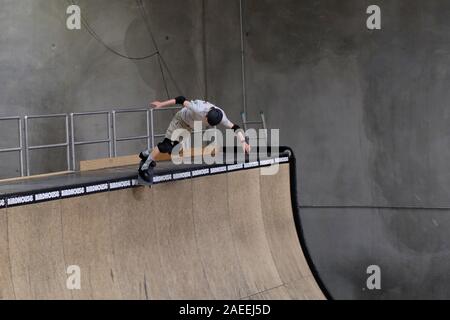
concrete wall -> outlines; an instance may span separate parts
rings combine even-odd
[[[295,0],[244,0],[247,90],[248,110],[252,119],[265,110],[270,128],[281,128],[281,142],[293,147],[299,159],[299,193],[306,236],[313,257],[332,295],[339,298],[449,298],[447,269],[450,238],[447,231],[450,224],[446,210],[433,210],[428,207],[449,207],[450,164],[448,117],[450,45],[447,40],[450,33],[450,4],[444,0],[423,1],[417,0],[376,1],[382,9],[383,30],[370,32],[365,28],[367,7],[372,1],[348,0],[299,1]],[[134,61],[120,58],[108,51],[85,31],[70,32],[65,29],[65,2],[56,0],[1,0],[0,37],[0,114],[30,114],[110,109],[116,106],[125,107],[144,106],[149,100],[166,97],[157,59]],[[179,90],[168,80],[170,93],[206,97],[227,109],[232,119],[238,119],[241,109],[239,1],[164,0],[160,1],[144,1],[158,46],[179,84]],[[135,1],[85,0],[80,1],[86,20],[108,45],[127,55],[144,55],[155,50]],[[364,291],[367,265],[378,264],[382,269],[382,291]],[[64,154],[35,157],[38,171],[63,168]],[[85,138],[98,136],[102,130],[100,120],[77,130]],[[122,134],[132,133],[144,124],[142,119],[130,118],[125,120]],[[57,128],[45,131],[37,129],[36,139],[54,139]],[[80,151],[80,157],[91,157],[107,151],[96,148]],[[137,152],[143,145],[121,145],[122,153]],[[13,160],[0,161],[1,172],[5,172]],[[162,131],[167,121],[166,117],[158,120]],[[414,210],[387,208],[392,207],[418,207]]]
[[[294,147],[299,158],[299,184],[301,204],[309,207],[302,210],[305,233],[314,259],[331,293],[338,298],[449,298],[448,248],[450,244],[448,210],[431,210],[427,207],[449,207],[449,138],[448,119],[450,46],[447,40],[450,30],[450,4],[445,1],[375,1],[382,9],[383,30],[369,32],[365,27],[367,1],[284,1],[246,1],[249,92],[249,103],[253,112],[259,107],[266,111],[270,126],[282,128],[282,141]],[[366,267],[373,264],[380,265],[382,272],[382,291],[366,290]],[[379,209],[385,206],[420,207],[415,210]],[[327,205],[331,208],[313,208]]]
[[[69,31],[66,27],[66,14],[67,2],[58,0],[23,0],[17,1],[1,0],[2,8],[0,15],[0,27],[3,31],[0,37],[0,115],[27,115],[79,112],[146,107],[150,101],[168,98],[157,56],[144,60],[125,59],[112,53],[88,33],[85,25],[81,31]],[[75,2],[80,5],[84,19],[104,43],[121,54],[131,57],[142,57],[157,51],[148,31],[147,22],[153,33],[159,50],[176,82],[171,81],[168,70],[164,68],[169,94],[173,96],[183,94],[198,97],[205,97],[203,36],[202,1],[144,1],[147,14],[144,21],[136,1],[102,0],[90,1],[84,0]],[[50,153],[32,152],[32,173],[63,170],[65,165],[65,150],[54,150]],[[38,123],[30,131],[34,140],[33,145],[64,141],[64,124],[53,127],[48,123]],[[76,127],[76,136],[78,140],[105,138],[106,118],[98,116],[92,121],[81,119]],[[120,137],[145,135],[145,121],[142,114],[121,116],[119,130]],[[108,151],[106,144],[77,148],[78,160],[106,156]],[[0,162],[0,178],[17,174],[17,168],[10,163],[16,161],[17,155],[2,155],[5,160]],[[119,144],[119,155],[134,153],[144,148],[147,144],[143,142]],[[170,113],[157,117],[157,133],[164,132]],[[6,139],[0,147],[15,146],[15,136]]]

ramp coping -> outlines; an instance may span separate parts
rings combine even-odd
[[[132,176],[120,179],[111,179],[94,183],[86,183],[83,185],[74,185],[61,188],[46,190],[38,190],[17,194],[7,195],[0,199],[0,209],[28,205],[50,201],[94,194],[119,190],[138,187],[137,177]],[[269,166],[275,164],[290,163],[290,157],[278,157],[273,159],[267,160],[260,160],[249,163],[241,163],[230,165],[225,165],[211,166],[204,168],[200,168],[196,167],[191,169],[184,169],[179,172],[166,173],[154,176],[154,185],[173,181],[177,181],[205,176],[209,176],[231,172]]]

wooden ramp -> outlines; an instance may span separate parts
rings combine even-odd
[[[289,164],[283,164],[276,176],[262,176],[259,168],[156,185],[152,188],[135,188],[0,210],[0,298],[5,299],[325,299],[307,264],[298,239],[291,206]],[[66,286],[67,277],[66,270],[71,264],[81,267],[81,290],[68,290]]]

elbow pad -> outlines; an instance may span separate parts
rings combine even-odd
[[[176,103],[176,104],[181,105],[185,104],[183,103],[187,100],[184,96],[180,96],[176,98],[175,97]]]
[[[232,128],[232,131],[233,129],[235,133],[236,132],[241,129],[238,125],[234,125]]]

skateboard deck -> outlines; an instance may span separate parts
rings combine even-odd
[[[141,178],[139,174],[138,175],[138,184],[142,186],[146,186],[150,187],[154,184],[152,183],[148,182]]]

